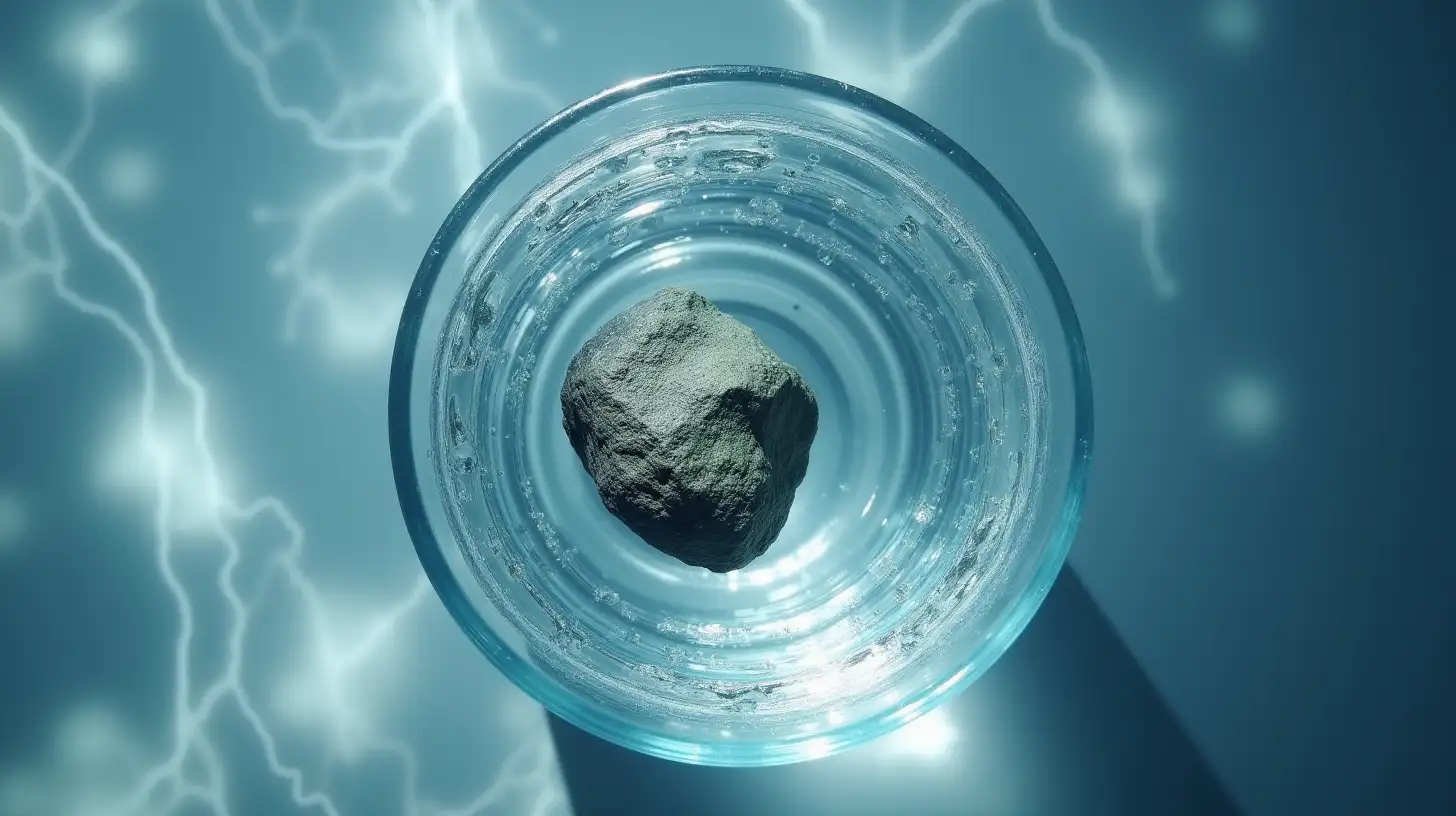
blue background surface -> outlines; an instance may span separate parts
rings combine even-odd
[[[924,2],[468,0],[122,0],[107,4],[8,0],[0,9],[0,612],[0,814],[201,813],[604,813],[611,802],[648,811],[704,789],[726,811],[1027,813],[1244,811],[1258,813],[1456,812],[1443,743],[1455,728],[1450,537],[1442,515],[1453,497],[1447,311],[1453,293],[1451,11],[1439,2],[1330,0],[928,0]],[[1083,322],[1093,366],[1099,429],[1085,523],[1049,609],[985,680],[942,712],[853,754],[795,768],[726,774],[626,758],[563,729],[496,675],[449,621],[423,580],[397,512],[384,435],[387,358],[402,297],[425,245],[464,184],[510,141],[558,107],[616,81],[666,68],[715,62],[768,63],[825,73],[892,97],[947,131],[989,167],[1024,208],[1061,266]]]

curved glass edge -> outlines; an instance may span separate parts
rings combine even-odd
[[[515,142],[482,172],[452,209],[425,253],[405,302],[393,352],[388,390],[388,435],[394,476],[404,521],[424,571],[453,618],[493,665],[534,700],[567,722],[611,743],[621,744],[618,724],[577,705],[573,699],[559,695],[540,673],[497,644],[480,614],[469,604],[432,531],[420,489],[411,434],[411,387],[425,309],[446,259],[481,201],[540,145],[590,115],[639,94],[696,84],[743,82],[788,86],[853,104],[896,125],[937,150],[975,182],[1000,209],[1033,257],[1060,322],[1072,381],[1074,440],[1061,513],[1043,563],[1032,579],[1031,590],[1010,611],[983,648],[988,657],[949,686],[932,687],[906,703],[899,716],[885,716],[847,728],[839,737],[811,737],[765,747],[745,745],[725,749],[655,735],[634,741],[633,749],[665,759],[692,764],[731,767],[767,767],[834,755],[895,730],[978,680],[1025,630],[1064,564],[1080,518],[1090,460],[1093,425],[1090,368],[1080,325],[1067,288],[1049,252],[1018,204],[981,163],[936,127],[895,103],[846,83],[803,72],[763,66],[721,65],[683,68],[624,82],[566,107]]]

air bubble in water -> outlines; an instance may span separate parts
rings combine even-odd
[[[762,169],[772,162],[772,154],[759,151],[742,149],[719,149],[705,152],[698,163],[706,169],[723,173],[738,174],[752,173]]]
[[[477,465],[477,461],[471,451],[467,448],[455,453],[452,463],[452,467],[457,474],[464,476],[474,473]]]
[[[449,401],[447,430],[449,443],[453,447],[464,445],[468,442],[468,431],[456,397],[452,395]]]
[[[754,196],[749,203],[750,208],[766,215],[774,215],[782,212],[782,206],[777,200],[762,196]]]

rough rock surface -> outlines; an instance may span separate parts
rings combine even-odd
[[[818,404],[802,377],[744,325],[689,288],[668,287],[612,318],[579,350],[570,363],[561,394],[565,430],[607,509],[651,546],[688,564],[721,573],[742,568],[763,553],[780,533],[807,468],[810,447],[818,426]]]

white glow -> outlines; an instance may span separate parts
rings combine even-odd
[[[1210,35],[1226,46],[1237,48],[1249,47],[1259,40],[1263,32],[1263,15],[1258,6],[1251,0],[1213,0],[1206,11],[1206,22]]]
[[[649,268],[654,271],[669,268],[680,264],[684,256],[683,249],[678,243],[666,243],[656,247],[649,253]]]
[[[887,64],[871,49],[852,46],[845,50],[831,50],[817,56],[813,62],[814,72],[846,83],[899,103],[907,102],[916,85],[913,78],[904,68]]]
[[[1092,132],[1104,145],[1122,198],[1131,204],[1138,219],[1140,236],[1139,245],[1156,293],[1165,298],[1172,298],[1177,292],[1176,282],[1167,270],[1159,249],[1157,203],[1161,186],[1143,154],[1148,127],[1148,112],[1130,101],[1118,88],[1106,61],[1092,44],[1068,30],[1059,20],[1051,0],[1032,0],[1042,31],[1050,42],[1080,63],[1091,81],[1087,110]]]
[[[819,759],[828,756],[832,751],[833,747],[833,743],[826,738],[820,737],[806,741],[804,748],[804,757],[809,760]]]
[[[1141,142],[1147,130],[1148,116],[1144,108],[1108,86],[1096,90],[1088,99],[1088,115],[1094,132],[1118,147],[1132,150]]]
[[[332,361],[345,365],[372,364],[388,358],[406,294],[402,286],[376,282],[357,282],[348,288],[338,286],[328,277],[315,277],[301,283],[285,328],[285,339],[292,342],[298,339],[304,317],[316,314],[323,318],[317,322],[318,340]]]
[[[938,685],[936,689],[936,694],[945,694],[951,691],[973,670],[973,666],[968,666],[959,670]]]
[[[405,296],[402,291],[390,291],[381,286],[370,289],[357,289],[346,294],[340,293],[327,306],[332,318],[324,323],[328,328],[326,336],[328,350],[335,358],[350,361],[364,359],[372,360],[387,356],[392,346]]]
[[[665,202],[661,200],[654,200],[640,203],[627,211],[622,217],[626,220],[633,220],[645,217],[662,208]]]
[[[896,102],[905,103],[921,86],[921,75],[958,41],[970,20],[981,11],[997,4],[1000,0],[963,0],[955,6],[935,34],[913,51],[891,37],[887,48],[873,48],[864,43],[850,41],[841,30],[831,33],[827,17],[819,6],[809,0],[785,0],[786,5],[806,31],[810,48],[810,67],[814,72],[864,89]],[[879,22],[880,30],[899,31],[894,18]]]
[[[140,747],[111,706],[92,700],[76,704],[53,725],[48,762],[41,766],[11,768],[0,782],[0,814],[63,814],[73,816],[117,816],[117,804],[123,797],[127,776],[136,773],[141,761]]]
[[[1130,171],[1123,178],[1121,182],[1121,191],[1125,200],[1138,210],[1146,210],[1155,207],[1162,199],[1162,184],[1159,179],[1144,170],[1136,169]]]
[[[1062,26],[1051,0],[1031,0],[1042,35],[1052,46],[1077,60],[1091,81],[1089,112],[1093,132],[1105,146],[1116,180],[1118,194],[1133,207],[1139,222],[1139,246],[1156,292],[1167,299],[1176,295],[1176,283],[1166,268],[1159,249],[1156,203],[1161,203],[1162,185],[1142,154],[1147,121],[1143,111],[1133,106],[1118,92],[1108,65],[1095,46]],[[883,38],[876,48],[847,39],[842,31],[831,31],[829,16],[814,0],[783,0],[807,37],[811,70],[904,103],[924,85],[923,75],[962,35],[964,28],[985,10],[1001,4],[996,0],[962,0],[929,40],[913,50],[900,40],[901,23],[894,5],[882,24]]]
[[[33,327],[32,306],[27,287],[22,284],[0,282],[0,356],[17,354],[26,348],[32,339]]]
[[[874,747],[884,754],[922,759],[938,759],[950,753],[957,740],[957,734],[948,714],[943,708],[933,710],[874,743]]]
[[[134,66],[134,47],[128,34],[115,22],[103,16],[75,22],[64,34],[60,47],[63,58],[88,81],[99,83],[113,82],[127,77]]]
[[[283,331],[285,342],[306,334],[318,340],[333,362],[373,366],[389,355],[408,278],[377,277],[402,283],[383,293],[342,272],[336,259],[329,259],[325,237],[351,226],[351,217],[382,205],[397,213],[409,212],[413,178],[450,179],[457,194],[478,176],[499,144],[487,151],[476,106],[498,94],[532,99],[544,114],[560,110],[562,103],[538,85],[510,74],[502,65],[485,5],[463,0],[396,4],[379,20],[384,43],[375,75],[351,76],[341,96],[314,109],[292,103],[274,51],[252,44],[247,13],[215,0],[205,2],[211,23],[234,59],[250,73],[266,112],[287,127],[301,126],[316,154],[330,166],[345,167],[321,188],[306,196],[304,204],[284,210],[263,205],[253,209],[256,222],[291,232],[290,246],[274,261],[275,272],[291,289]],[[331,43],[332,36],[305,26],[301,34]],[[413,171],[422,160],[434,162],[428,174]],[[372,41],[365,50],[379,54],[380,44]]]
[[[119,757],[126,755],[130,749],[119,719],[109,707],[92,702],[73,709],[61,723],[56,736],[56,749],[59,761],[66,766],[78,769],[102,769],[115,766]]]
[[[103,169],[103,184],[109,195],[115,200],[129,204],[139,204],[150,200],[155,193],[158,183],[158,169],[152,158],[144,152],[132,149],[113,152],[106,160]]]
[[[334,749],[347,758],[359,755],[366,737],[375,732],[373,719],[386,708],[388,694],[399,685],[400,667],[404,665],[402,623],[429,595],[429,583],[421,576],[406,595],[390,603],[357,599],[327,599],[311,585],[303,584],[301,574],[293,571],[292,576],[306,603],[310,628],[302,633],[302,659],[274,685],[272,700],[276,713],[293,726],[314,728],[328,734]]]
[[[103,489],[149,505],[155,499],[157,480],[164,479],[171,492],[170,526],[175,532],[196,533],[206,532],[220,519],[225,503],[224,484],[215,493],[212,489],[214,479],[221,479],[221,474],[209,469],[192,438],[192,430],[185,421],[157,417],[152,424],[150,438],[144,431],[144,425],[133,415],[113,428],[99,465],[98,478]]]
[[[1264,437],[1274,430],[1278,420],[1278,403],[1273,389],[1268,383],[1254,377],[1243,377],[1226,384],[1221,399],[1220,409],[1225,426],[1237,436],[1248,439]]]
[[[797,583],[785,585],[771,589],[767,594],[766,598],[769,603],[776,603],[791,598],[799,592],[801,588]]]
[[[773,583],[780,579],[791,577],[799,572],[822,556],[828,550],[828,537],[825,531],[821,531],[792,552],[778,559],[771,564],[766,566],[747,570],[744,579],[749,586],[765,586]]]

